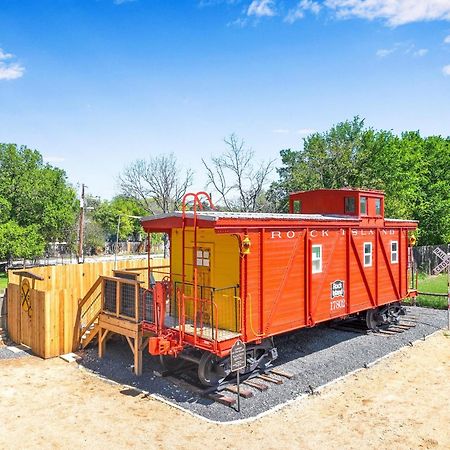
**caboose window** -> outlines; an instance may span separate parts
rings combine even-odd
[[[372,243],[368,242],[367,242],[365,243],[364,244],[364,267],[371,267],[372,265]]]
[[[345,213],[355,213],[355,198],[353,197],[345,197]]]
[[[293,205],[293,212],[296,214],[300,214],[301,212],[301,201],[299,200],[294,200]]]
[[[208,267],[210,266],[210,257],[209,250],[207,249],[197,249],[197,266],[201,266]]]
[[[398,262],[398,241],[391,241],[391,263],[393,264],[397,264]]]
[[[321,273],[322,271],[322,245],[313,245],[312,248],[312,273]]]
[[[360,197],[360,214],[363,215],[367,214],[367,197]]]
[[[375,214],[377,215],[381,215],[381,200],[380,198],[376,198],[375,201]]]

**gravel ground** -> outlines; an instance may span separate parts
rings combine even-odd
[[[19,347],[15,346],[4,346],[0,345],[0,360],[7,359],[15,359],[30,356],[30,353],[29,353],[25,350]]]
[[[143,376],[137,378],[132,372],[132,354],[124,338],[112,339],[108,342],[106,355],[103,360],[98,359],[96,345],[78,353],[83,357],[80,362],[83,366],[106,378],[147,391],[181,407],[212,420],[223,422],[252,417],[316,388],[375,361],[375,360],[447,326],[447,311],[413,307],[407,307],[408,313],[417,317],[418,322],[415,327],[397,335],[383,336],[339,330],[323,325],[308,329],[304,329],[278,337],[275,342],[280,356],[275,363],[276,367],[296,375],[292,380],[284,379],[281,385],[270,384],[269,389],[264,392],[254,390],[254,397],[241,400],[241,412],[201,397],[195,390],[175,384],[168,379],[157,376],[154,372],[161,370],[158,359],[144,352]]]

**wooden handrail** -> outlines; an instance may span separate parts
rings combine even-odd
[[[92,286],[82,299],[81,298],[78,305],[80,309],[80,310],[98,287],[102,281],[102,276],[100,276],[97,280]]]

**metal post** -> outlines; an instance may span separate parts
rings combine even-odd
[[[237,411],[240,412],[240,370],[238,370],[237,373]]]
[[[84,258],[83,252],[84,236],[84,210],[85,190],[85,186],[83,183],[82,185],[81,195],[80,208],[79,232],[79,238],[78,257],[78,261],[79,263],[83,262]]]
[[[121,214],[119,214],[116,237],[115,252],[114,265],[114,269],[117,269],[117,256],[118,250],[119,236],[120,228]]]
[[[447,267],[447,311],[448,327],[449,332],[450,330],[450,264],[448,264]],[[448,244],[447,252],[447,256],[449,259],[450,255],[450,244]]]

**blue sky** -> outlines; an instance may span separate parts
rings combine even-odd
[[[110,197],[117,193],[116,178],[122,168],[134,160],[173,151],[183,165],[195,169],[194,190],[204,188],[205,178],[200,159],[224,151],[223,138],[233,132],[243,138],[260,159],[276,158],[282,148],[300,148],[302,136],[313,130],[326,130],[337,122],[359,115],[372,127],[396,130],[419,130],[425,135],[435,134],[450,135],[450,0],[165,0],[0,0],[0,142],[14,142],[38,149],[51,163],[66,170],[71,183],[86,183],[91,194]]]

